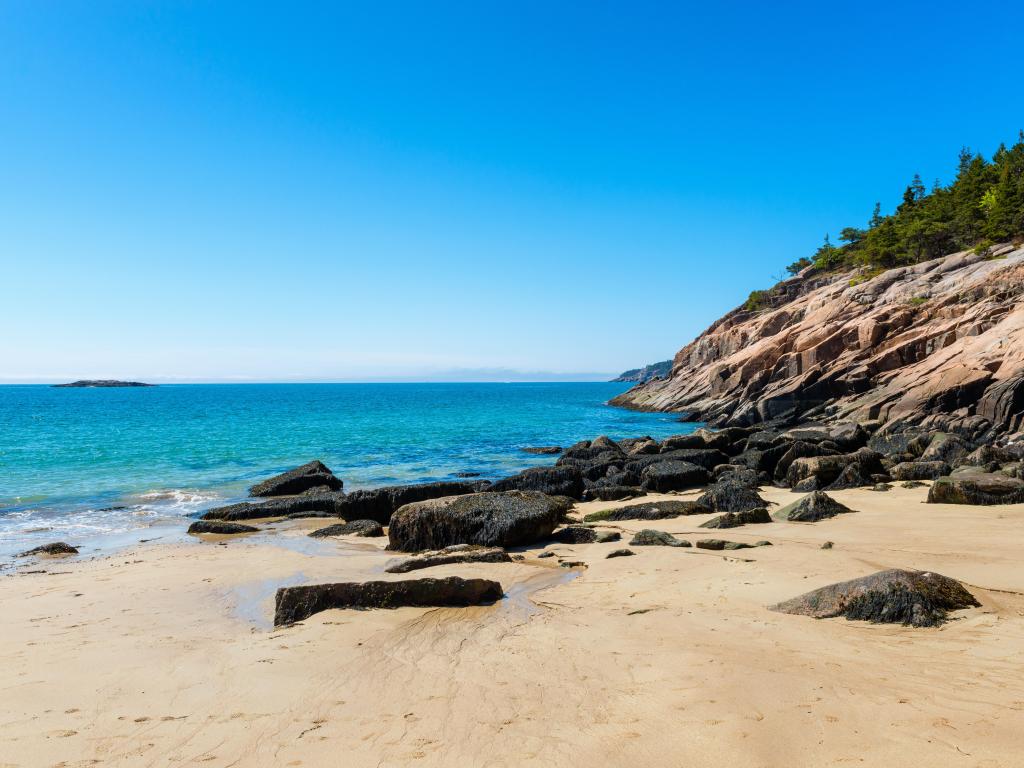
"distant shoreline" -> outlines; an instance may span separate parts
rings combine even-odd
[[[55,384],[50,386],[54,388],[121,388],[144,387],[153,387],[158,385],[133,381],[107,380],[79,380],[71,383]]]

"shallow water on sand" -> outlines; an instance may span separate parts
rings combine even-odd
[[[472,472],[491,479],[555,460],[522,453],[523,446],[571,443],[604,434],[617,438],[649,434],[656,438],[693,430],[673,415],[637,413],[609,407],[605,403],[629,385],[609,383],[520,383],[512,384],[342,384],[166,385],[150,388],[100,389],[57,389],[45,386],[0,386],[0,557],[46,541],[93,542],[113,534],[123,534],[162,524],[242,496],[253,481],[315,458],[325,461],[345,483],[346,489],[453,478],[457,473]]]

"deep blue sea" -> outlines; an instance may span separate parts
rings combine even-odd
[[[607,400],[629,387],[625,384],[589,383],[439,384],[309,384],[165,385],[149,388],[69,389],[40,386],[0,386],[0,557],[46,541],[63,540],[73,544],[129,534],[245,495],[246,487],[259,479],[318,457],[352,489],[449,478],[456,472],[479,472],[483,478],[497,478],[534,465],[554,463],[553,457],[534,457],[520,451],[524,446],[558,444],[564,446],[602,434],[617,438],[648,434],[657,437],[691,431],[695,425],[679,423],[675,415],[637,413],[606,406]]]

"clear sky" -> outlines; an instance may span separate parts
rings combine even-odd
[[[14,382],[110,376],[162,380],[243,380],[533,377],[611,372],[667,358],[715,319],[845,225],[865,224],[877,199],[890,211],[912,175],[949,180],[962,144],[990,153],[1024,126],[1021,3],[645,3],[641,2],[279,3],[2,0],[0,9],[0,379]]]

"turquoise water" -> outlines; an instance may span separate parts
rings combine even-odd
[[[671,415],[637,413],[609,407],[604,403],[629,385],[607,383],[508,384],[338,384],[168,385],[150,388],[98,389],[57,389],[45,386],[0,386],[0,555],[43,540],[87,538],[130,531],[242,496],[253,481],[317,457],[345,481],[346,489],[449,478],[458,472],[479,472],[484,479],[498,477],[554,459],[523,454],[524,446],[571,443],[606,433],[614,438],[649,434],[657,438],[692,430]]]

